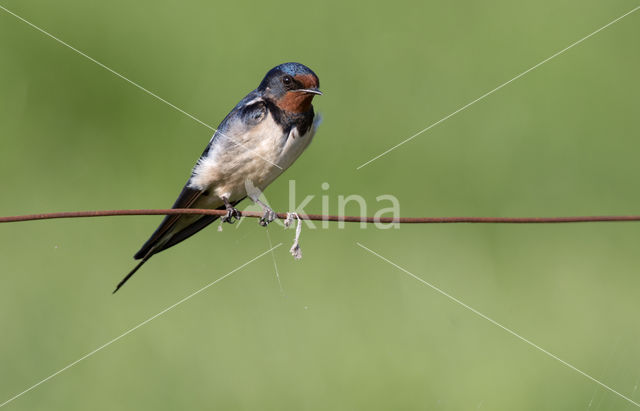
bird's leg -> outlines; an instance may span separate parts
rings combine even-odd
[[[227,211],[227,215],[222,217],[221,220],[230,224],[233,224],[235,221],[240,219],[240,212],[235,208],[232,205],[227,198],[223,196],[222,199],[224,202]]]
[[[276,213],[268,206],[260,200],[256,199],[255,201],[262,209],[264,213],[263,217],[260,218],[259,223],[261,226],[265,227],[276,218]]]

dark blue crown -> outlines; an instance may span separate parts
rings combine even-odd
[[[292,62],[287,62],[289,63],[284,63],[277,66],[268,71],[258,88],[264,90],[271,79],[281,76],[284,73],[294,77],[298,75],[308,75],[310,74],[317,78],[317,76],[311,69],[304,65],[300,63]]]

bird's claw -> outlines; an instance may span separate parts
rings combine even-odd
[[[226,222],[227,223],[232,224],[236,221],[240,221],[240,213],[236,208],[232,207],[228,207],[227,210],[227,214],[221,218],[222,222]]]
[[[260,226],[265,227],[270,223],[275,220],[276,216],[275,212],[269,208],[266,208],[263,217],[260,218],[259,223]]]

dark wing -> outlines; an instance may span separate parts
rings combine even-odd
[[[154,249],[154,254],[160,252],[177,244],[195,234],[219,218],[219,216],[214,216],[206,215],[201,217],[196,221],[172,235],[170,239],[164,244],[155,250]],[[231,203],[233,207],[246,198],[246,197]],[[216,209],[219,210],[224,210],[226,206],[222,206]]]
[[[166,216],[160,225],[148,240],[134,256],[135,259],[143,259],[168,248],[191,236],[218,218],[214,216],[203,216],[199,217],[191,215]],[[264,102],[254,91],[244,98],[229,114],[223,121],[202,154],[201,159],[207,156],[212,145],[217,144],[232,145],[233,141],[228,138],[220,139],[220,135],[226,135],[232,128],[236,133],[241,128],[251,127],[264,119],[267,110]],[[188,181],[172,208],[191,208],[205,191],[190,187]],[[171,232],[173,227],[179,222],[183,223],[196,219],[175,232]],[[167,239],[167,234],[172,235]],[[224,209],[223,206],[217,209]]]
[[[174,245],[200,230],[210,223],[215,220],[216,216],[203,216],[194,223],[188,225],[176,234],[181,234],[184,231],[188,230],[192,225],[197,224],[200,219],[207,217],[215,217],[194,231],[187,235],[182,235],[180,240],[172,242],[175,234],[171,235],[171,231],[180,220],[190,217],[192,218],[195,216],[179,215],[164,216],[165,217],[160,225],[135,255],[134,259],[142,259],[117,285],[113,293],[117,292],[141,267],[154,254]],[[204,191],[200,190],[196,190],[185,186],[172,208],[187,208],[200,198]],[[166,245],[171,241],[171,245]]]
[[[134,256],[135,259],[141,260],[120,282],[115,289],[114,293],[153,255],[177,244],[198,232],[216,220],[219,216],[175,215],[165,217],[157,229]],[[233,129],[255,125],[264,119],[266,112],[266,107],[258,92],[255,90],[242,99],[236,106],[225,118],[205,149],[201,157],[206,156],[212,144],[234,144],[227,138],[220,139],[220,135],[224,135]],[[188,182],[171,208],[190,208],[205,194],[205,190],[190,187]],[[232,203],[234,207],[241,199]],[[222,206],[217,209],[223,209],[226,207]]]
[[[194,216],[167,216],[152,236],[135,255],[134,259],[142,259],[148,254],[152,255],[164,250],[182,241],[198,232],[219,218],[216,216],[202,216],[176,232],[172,233],[170,238],[166,239],[165,234],[181,219],[189,218],[193,220]],[[216,132],[210,143],[204,151],[202,157],[206,156],[212,144],[216,142],[220,134],[237,127],[251,127],[261,122],[265,117],[267,110],[264,100],[252,92],[241,101],[230,113],[220,125],[220,133]],[[191,188],[186,185],[172,208],[190,208],[200,197],[204,191]],[[245,198],[232,203],[233,207]],[[217,210],[225,210],[224,205]],[[155,245],[162,239],[162,244]],[[229,144],[228,140],[223,144]]]
[[[148,257],[162,250],[155,248],[163,239],[180,219],[192,216],[176,215],[167,215],[155,231],[134,256],[135,259],[142,259],[148,256]],[[172,207],[173,209],[182,208],[188,208],[196,202],[205,191],[191,188],[186,185],[185,186]],[[166,250],[167,247],[161,248]]]

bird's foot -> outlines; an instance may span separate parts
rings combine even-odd
[[[227,214],[221,218],[222,221],[227,223],[232,224],[240,219],[240,213],[236,208],[232,207],[228,208],[227,209]]]
[[[276,214],[272,209],[268,208],[264,210],[264,216],[260,218],[259,222],[260,226],[266,227],[268,224],[275,220],[276,216]]]
[[[234,222],[239,220],[241,216],[240,212],[234,207],[233,207],[227,199],[223,197],[223,201],[224,201],[227,213],[226,215],[221,218],[221,221],[226,223],[233,224]]]
[[[256,200],[256,202],[260,205],[264,212],[263,216],[261,217],[259,221],[259,225],[265,227],[270,223],[275,220],[277,216],[275,212],[268,206],[260,200]]]
[[[223,216],[222,218],[222,222],[232,224],[239,220],[240,220],[240,212],[236,209],[232,207],[231,208],[227,208],[227,215]]]

